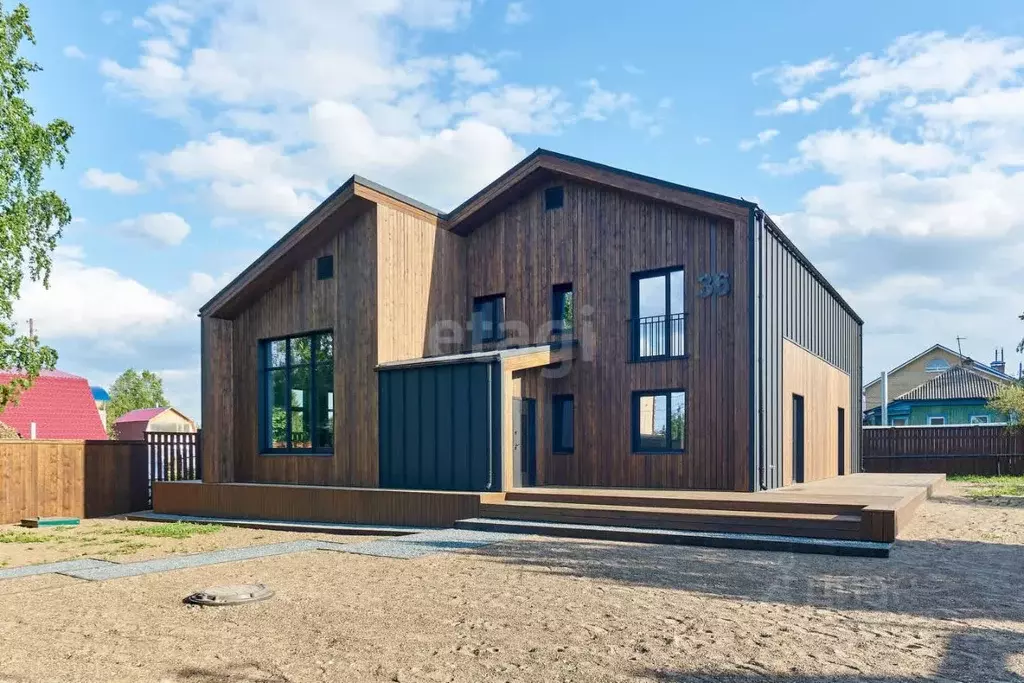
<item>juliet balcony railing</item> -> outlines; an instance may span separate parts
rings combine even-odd
[[[629,319],[628,323],[630,339],[630,360],[634,362],[681,357],[685,355],[685,313]]]

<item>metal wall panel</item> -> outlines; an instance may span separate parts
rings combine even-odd
[[[754,295],[757,306],[755,317],[757,332],[753,363],[756,373],[755,394],[758,407],[755,431],[755,488],[776,488],[783,485],[782,382],[782,341],[787,338],[850,375],[851,383],[851,436],[849,445],[853,472],[861,472],[861,447],[862,323],[803,261],[789,242],[766,217],[759,216],[755,221],[757,261]]]
[[[501,374],[499,363],[465,362],[379,371],[379,468],[382,488],[434,490],[492,491],[501,489],[501,419]]]

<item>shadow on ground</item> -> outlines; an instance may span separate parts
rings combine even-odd
[[[865,610],[906,614],[941,619],[980,618],[1024,622],[1024,591],[1020,588],[1024,562],[1024,546],[944,540],[930,541],[898,540],[889,559],[860,558],[677,546],[590,542],[568,542],[556,539],[540,539],[524,542],[506,543],[475,551],[480,556],[544,573],[554,571],[573,576],[622,584],[689,591],[740,599],[845,610]]]
[[[769,680],[791,683],[809,683],[821,681],[844,683],[896,683],[902,681],[917,683],[954,683],[958,681],[977,681],[1011,683],[1024,683],[1024,677],[1009,670],[1007,661],[1011,655],[1024,655],[1024,638],[1018,633],[985,629],[969,629],[953,635],[949,641],[947,653],[937,672],[933,675],[923,674],[919,677],[902,677],[896,678],[865,675],[833,676],[806,676],[799,674],[781,676],[774,672],[758,672],[754,666],[749,674],[736,674],[732,672],[646,670],[637,673],[645,680],[651,679],[664,683],[694,683],[700,681],[714,681],[722,683],[744,683]]]

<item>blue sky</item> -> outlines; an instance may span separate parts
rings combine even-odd
[[[861,2],[854,12],[831,3],[645,3],[588,1],[396,0],[337,2],[302,0],[178,0],[154,3],[79,0],[29,3],[39,44],[28,53],[43,66],[30,94],[41,117],[63,116],[77,127],[67,168],[49,179],[70,201],[75,219],[63,238],[50,291],[28,286],[16,313],[36,320],[42,338],[61,353],[60,367],[106,385],[128,365],[161,372],[171,400],[193,416],[199,414],[197,307],[347,177],[356,172],[443,209],[451,208],[538,145],[762,204],[865,318],[865,373],[868,378],[938,341],[954,347],[959,333],[966,352],[988,362],[996,345],[1006,347],[1008,365],[1016,367],[1022,273],[1024,225],[1016,198],[1024,195],[1024,13],[1019,2]]]

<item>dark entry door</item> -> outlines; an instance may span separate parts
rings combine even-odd
[[[840,407],[838,410],[838,467],[837,471],[840,476],[845,475],[845,409]]]
[[[531,398],[513,398],[513,451],[516,469],[516,486],[535,486],[536,479],[536,400]]]
[[[799,395],[794,394],[792,407],[793,419],[793,479],[795,483],[800,483],[804,482],[805,448],[804,425],[804,397]]]

